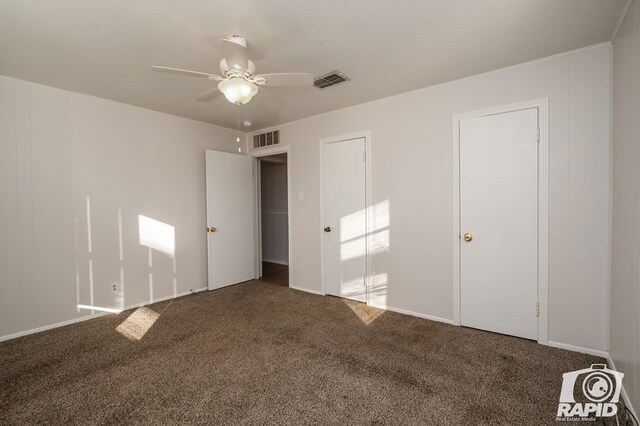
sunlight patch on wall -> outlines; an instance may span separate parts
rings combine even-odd
[[[342,243],[365,235],[366,231],[366,214],[364,210],[362,210],[340,218],[340,239]]]
[[[352,259],[366,255],[366,237],[361,237],[341,244],[340,255],[341,261]],[[369,251],[371,254],[375,254],[389,250],[389,230],[383,230],[371,234],[369,238]]]
[[[146,307],[140,307],[134,311],[131,315],[116,328],[117,331],[128,339],[134,341],[140,341],[154,324],[161,315]]]
[[[371,233],[389,227],[389,200],[385,200],[368,208],[351,214],[341,218],[340,229],[340,238],[342,243],[366,235],[366,220],[367,216],[370,223]]]
[[[161,252],[173,257],[175,254],[175,228],[169,224],[147,217],[143,215],[139,215],[139,244]]]
[[[369,254],[375,254],[389,250],[390,242],[389,238],[390,208],[389,200],[385,200],[368,208],[343,217],[340,221],[340,232],[341,244],[340,255],[341,261],[358,258],[366,255],[367,236],[368,234]],[[366,225],[367,219],[370,224],[370,231],[367,235]]]
[[[77,224],[78,220],[74,218],[74,243],[75,251],[74,249],[75,269],[75,274],[76,296],[76,304],[80,304],[80,270],[78,257],[79,251],[79,237],[78,233]],[[77,308],[77,312],[80,313],[80,308]]]
[[[94,276],[93,272],[92,245],[92,231],[91,208],[91,199],[88,194],[86,197],[86,211],[87,233],[87,247],[89,259],[88,262],[89,284],[89,288],[90,306],[93,306],[95,302],[94,295]],[[92,310],[91,314],[95,313],[95,310]]]
[[[89,284],[90,300],[90,304],[93,305],[94,303],[94,283],[93,264],[93,260],[89,258],[89,270],[88,268],[89,276]]]
[[[372,233],[369,240],[369,253],[373,255],[389,250],[390,244],[389,234],[389,230],[383,230],[378,232]]]
[[[369,297],[370,303],[377,305],[386,306],[387,302],[388,273],[384,272],[385,273],[376,274],[372,276],[370,280],[369,291]]]
[[[385,200],[370,207],[369,210],[369,220],[371,223],[371,231],[375,232],[376,231],[389,227],[390,221],[390,204],[389,200]]]
[[[365,255],[366,252],[365,237],[361,237],[354,240],[349,241],[341,244],[340,249],[340,260],[345,261],[350,259],[354,259]]]
[[[120,309],[115,308],[103,307],[91,305],[78,304],[77,307],[79,309],[86,309],[94,311],[99,311],[111,313],[117,313],[115,314],[122,312],[122,310]]]
[[[89,195],[87,195],[86,198],[86,214],[87,222],[86,220],[87,226],[87,239],[88,253],[92,253],[92,235],[91,212],[91,199]]]
[[[340,291],[340,295],[344,297],[356,298],[360,296],[366,295],[366,289],[364,279],[359,277],[351,280],[344,280],[341,286]]]

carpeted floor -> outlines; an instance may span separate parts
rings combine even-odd
[[[604,361],[591,356],[545,347],[530,341],[444,324],[384,311],[336,298],[318,296],[259,281],[254,281],[211,292],[205,292],[5,342],[0,344],[0,424],[364,424],[440,424],[463,425],[493,424],[528,425],[554,424],[563,373]]]

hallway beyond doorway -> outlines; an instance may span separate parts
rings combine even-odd
[[[263,276],[260,279],[265,282],[282,286],[287,288],[289,284],[289,273],[288,266],[284,265],[267,262],[263,262],[262,265]]]

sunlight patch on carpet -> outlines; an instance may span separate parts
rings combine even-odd
[[[384,310],[368,306],[364,303],[351,300],[347,299],[343,299],[343,303],[345,303],[356,315],[365,325],[369,325],[377,319],[385,312]]]
[[[140,341],[143,337],[158,319],[161,315],[146,307],[140,307],[134,311],[131,315],[116,328],[118,332],[130,340],[135,341]]]

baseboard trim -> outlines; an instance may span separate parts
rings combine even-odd
[[[0,342],[2,342],[10,340],[28,335],[37,333],[81,322],[101,317],[107,315],[111,314],[107,312],[99,312],[97,313],[72,319],[27,330],[3,336],[0,336]]]
[[[379,304],[370,303],[369,306],[394,312],[417,317],[425,319],[444,323],[448,324],[453,325],[453,320],[435,316],[420,313],[408,310],[393,307],[385,305]]]
[[[408,310],[392,307],[386,305],[376,304],[369,303],[368,306],[374,307],[380,309],[386,310],[402,314],[407,315],[413,316],[425,319],[453,325],[453,320],[430,315],[420,313]],[[322,292],[305,288],[293,286],[290,286],[292,289],[323,296],[325,295]]]
[[[281,265],[288,266],[288,261],[274,260],[267,259],[263,258],[262,261],[267,263],[271,263]]]
[[[549,340],[547,343],[548,346],[552,347],[591,355],[601,357],[606,359],[609,355],[607,351],[596,350],[594,349],[581,347]]]
[[[319,295],[324,295],[320,291],[309,289],[301,287],[293,286],[288,287],[295,290],[296,290],[314,294]]]
[[[113,313],[105,312],[96,313],[76,318],[39,327],[11,334],[3,336],[0,336],[0,342],[2,342],[29,335],[57,328],[101,317],[107,315],[113,315]],[[207,290],[207,286],[202,288],[194,289],[174,295],[171,295],[153,300],[125,306],[121,311],[121,312],[164,301],[177,298],[191,294]]]
[[[634,415],[637,420],[638,416],[628,395],[625,388],[624,383],[624,377],[622,387],[621,394],[626,406],[631,412]],[[607,362],[610,368],[614,370],[619,371],[616,367],[610,355],[608,356],[607,357]]]

